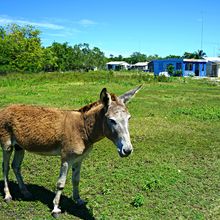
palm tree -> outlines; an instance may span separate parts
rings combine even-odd
[[[206,53],[202,50],[198,50],[193,53],[185,52],[183,56],[183,58],[190,59],[204,59],[202,58],[206,57]]]
[[[204,59],[202,58],[206,57],[206,53],[202,50],[198,50],[194,52],[194,58],[197,59]]]

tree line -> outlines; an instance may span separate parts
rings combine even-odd
[[[157,55],[150,55],[148,56],[139,52],[135,52],[129,57],[124,58],[121,55],[117,56],[111,55],[108,59],[103,52],[98,47],[90,48],[89,44],[85,43],[71,46],[67,43],[63,43],[53,42],[51,46],[43,47],[40,38],[40,31],[31,25],[20,26],[16,24],[11,24],[4,27],[0,25],[0,73],[15,72],[39,72],[43,71],[47,72],[60,71],[87,71],[92,70],[95,68],[101,69],[105,68],[106,62],[116,60],[125,61],[132,64],[140,62],[150,61],[156,59],[163,59]],[[193,53],[184,53],[183,58],[194,58],[199,59],[206,54],[202,51],[198,51]],[[178,57],[180,56],[171,55],[165,58]]]
[[[77,44],[73,46],[68,45],[68,43],[60,43],[54,42],[51,46],[45,47],[42,46],[40,36],[40,31],[32,26],[20,26],[16,24],[12,24],[5,27],[0,27],[0,73],[13,72],[29,72],[52,71],[63,71],[80,70],[87,71],[96,67],[99,68],[103,68],[106,62],[106,58],[103,52],[99,48],[95,47],[91,49],[88,44]]]
[[[114,61],[119,61],[121,60],[127,62],[131,64],[134,64],[138,62],[144,62],[148,61],[149,62],[153,60],[162,59],[176,58],[191,59],[203,59],[206,55],[206,53],[202,50],[198,50],[192,53],[188,52],[185,52],[182,56],[174,55],[169,55],[164,57],[160,57],[160,56],[156,54],[154,55],[150,55],[148,56],[139,52],[135,52],[129,57],[122,57],[122,55],[116,56],[110,55],[111,58],[110,59]]]

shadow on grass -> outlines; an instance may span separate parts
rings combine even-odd
[[[81,219],[88,220],[95,220],[95,219],[92,214],[86,206],[86,205],[80,207],[75,204],[72,199],[69,198],[64,195],[61,196],[60,204],[62,212],[65,212],[71,215],[73,215]],[[39,201],[46,205],[52,210],[53,208],[53,200],[55,196],[55,193],[41,186],[40,186],[33,184],[26,184],[28,190],[32,193],[33,197],[33,198],[27,200],[30,201]],[[9,186],[10,190],[13,200],[25,200],[19,190],[18,185],[17,183],[9,181]],[[4,182],[0,180],[0,193],[3,197],[4,195]]]

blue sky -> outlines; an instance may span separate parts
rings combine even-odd
[[[0,0],[0,26],[10,23],[17,23],[21,25],[30,24],[34,26],[42,31],[41,37],[43,46],[51,45],[54,41],[62,43],[67,42],[71,45],[82,43],[89,43],[90,47],[99,47],[108,58],[111,53],[115,56],[121,55],[125,57],[130,55],[134,52],[140,52],[149,55],[157,54],[160,56],[166,56],[172,54],[181,55],[185,52],[193,52],[202,48],[208,56],[216,56],[220,54],[220,0],[186,0],[182,1],[176,0],[95,0],[65,0],[61,1],[55,0],[39,0],[35,1],[27,0]],[[203,35],[202,32],[202,22],[203,24]]]

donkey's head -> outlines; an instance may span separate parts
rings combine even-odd
[[[104,106],[105,111],[104,130],[104,135],[112,141],[117,147],[118,152],[121,157],[125,157],[131,154],[133,150],[132,144],[131,143],[129,131],[128,127],[128,123],[131,116],[128,111],[125,104],[138,92],[141,87],[140,85],[139,87],[127,92],[124,94],[118,97],[112,94],[109,94],[105,88],[101,91],[100,98]]]

